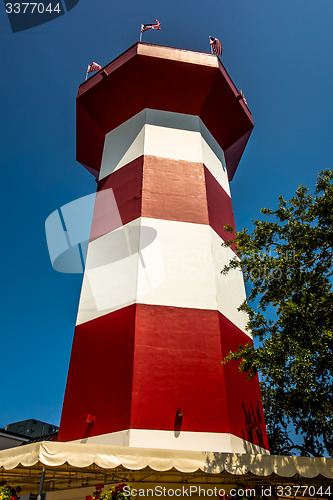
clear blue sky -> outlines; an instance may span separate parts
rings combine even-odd
[[[75,99],[78,85],[84,80],[87,64],[94,60],[103,66],[138,40],[140,24],[153,22],[156,16],[163,26],[161,31],[147,31],[143,41],[209,52],[208,35],[218,36],[223,44],[222,60],[237,87],[243,90],[254,118],[255,128],[231,186],[237,227],[249,226],[263,206],[275,207],[277,195],[291,196],[299,184],[313,185],[319,171],[332,166],[333,98],[332,32],[333,0],[219,0],[212,2],[193,0],[153,0],[117,2],[113,0],[81,0],[77,6],[60,18],[36,28],[12,34],[3,3],[0,3],[1,74],[1,221],[2,231],[1,258],[1,384],[0,427],[18,420],[33,418],[59,424],[82,276],[56,273],[51,267],[45,239],[44,224],[48,215],[62,205],[94,191],[96,186],[93,178],[75,160]]]

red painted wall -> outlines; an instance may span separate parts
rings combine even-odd
[[[236,363],[221,365],[222,357],[239,345],[252,340],[217,311],[136,304],[76,327],[59,435],[59,441],[66,441],[128,429],[149,429],[174,431],[177,408],[184,407],[185,413],[181,427],[181,431],[229,433],[268,448],[257,377],[250,380],[239,371]],[[92,425],[85,422],[87,413],[96,415],[96,423]]]

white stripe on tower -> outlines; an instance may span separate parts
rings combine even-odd
[[[223,150],[221,148],[198,116],[188,115],[150,109],[145,109],[106,135],[99,180],[100,180],[142,155],[148,155],[186,161],[204,163],[211,173],[230,196],[230,191]]]
[[[244,284],[240,271],[234,271],[224,277],[220,272],[234,255],[233,250],[222,247],[223,241],[209,225],[195,224],[184,222],[155,219],[142,217],[91,242],[89,246],[77,320],[78,325],[135,303],[214,310],[218,310],[244,332],[247,319],[246,314],[236,310],[245,298]],[[128,232],[131,250],[130,252],[125,238]],[[104,256],[110,255],[109,262]]]

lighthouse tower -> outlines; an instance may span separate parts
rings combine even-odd
[[[232,452],[269,453],[258,380],[248,380],[239,370],[236,362],[221,365],[222,358],[241,344],[253,341],[245,328],[247,317],[237,309],[245,297],[243,278],[239,270],[224,276],[220,271],[234,255],[234,249],[224,247],[223,242],[231,238],[224,226],[235,226],[229,187],[253,127],[251,114],[217,56],[138,42],[79,87],[77,99],[77,160],[97,178],[97,192],[58,440],[152,448]]]

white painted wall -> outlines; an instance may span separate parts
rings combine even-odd
[[[252,339],[251,332],[246,331],[245,327],[248,320],[248,316],[245,312],[237,310],[246,297],[243,275],[240,270],[232,270],[226,275],[221,275],[221,270],[228,264],[230,260],[234,258],[238,259],[234,252],[229,248],[222,247],[223,241],[217,233],[211,229],[210,234],[213,258],[215,269],[215,279],[217,294],[217,307],[220,312]]]
[[[223,151],[198,116],[149,109],[145,109],[106,135],[100,174],[99,179],[102,179],[142,155],[148,155],[193,162],[204,163],[208,169],[228,194],[230,195],[229,185]]]
[[[148,218],[139,218],[91,242],[89,246],[77,320],[77,325],[135,303],[213,310],[218,310],[244,332],[247,319],[246,314],[237,310],[241,303],[245,298],[245,290],[242,273],[236,270],[232,271],[226,276],[221,275],[221,270],[235,255],[231,249],[222,247],[223,241],[210,226],[206,225]]]
[[[162,449],[192,451],[208,451],[213,452],[238,453],[269,454],[269,451],[254,444],[228,433],[191,432],[187,431],[182,431],[176,438],[173,431],[169,431],[138,429],[128,429],[126,430],[92,437],[74,441],[73,442],[100,445],[128,446],[133,447],[153,449]]]

